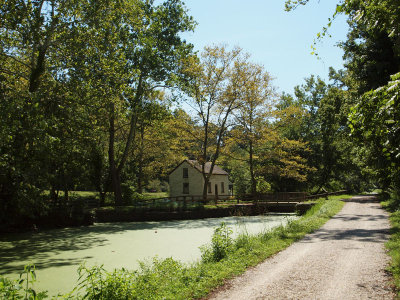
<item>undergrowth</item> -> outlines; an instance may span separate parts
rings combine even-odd
[[[78,286],[70,293],[61,297],[65,299],[194,299],[204,297],[211,291],[229,279],[244,272],[247,268],[256,265],[272,255],[284,249],[307,234],[316,230],[341,209],[344,204],[336,197],[328,200],[320,199],[304,216],[297,220],[291,221],[285,226],[280,226],[268,231],[263,232],[256,235],[242,234],[235,239],[231,238],[232,230],[224,224],[214,230],[211,243],[202,247],[202,259],[195,263],[187,265],[170,258],[164,259],[154,258],[151,262],[142,263],[138,271],[130,271],[123,269],[108,272],[101,267],[87,268],[82,265],[79,269],[80,278]],[[5,288],[4,284],[0,288],[0,295],[4,295],[1,289]]]
[[[390,213],[390,220],[391,226],[390,239],[385,245],[388,250],[391,257],[391,262],[388,271],[393,275],[393,279],[394,287],[397,293],[398,298],[400,298],[400,195],[392,194],[388,200],[381,203],[384,208]]]

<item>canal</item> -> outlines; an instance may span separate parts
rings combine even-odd
[[[5,275],[10,278],[16,278],[26,263],[34,263],[36,267],[38,280],[35,284],[35,290],[48,290],[50,295],[69,292],[76,284],[78,277],[77,270],[79,265],[84,263],[88,266],[103,265],[105,269],[110,270],[116,268],[137,269],[140,261],[150,260],[154,256],[161,258],[171,257],[177,260],[189,263],[200,259],[201,255],[199,247],[210,242],[213,230],[223,222],[232,228],[235,237],[243,231],[253,235],[286,223],[290,220],[298,218],[294,215],[278,214],[243,217],[232,217],[209,219],[154,222],[110,223],[99,223],[88,227],[70,228],[40,231],[35,233],[23,233],[4,236],[0,238],[0,275]]]

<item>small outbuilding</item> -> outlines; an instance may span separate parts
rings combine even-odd
[[[202,165],[197,160],[183,160],[176,168],[171,171],[169,175],[170,197],[174,197],[189,196],[198,199],[202,199],[204,182],[203,171]],[[214,199],[228,199],[232,194],[232,184],[229,180],[228,173],[219,166],[215,165],[208,184],[207,194],[207,198]],[[209,173],[211,165],[211,162],[207,162],[204,167],[204,173]]]

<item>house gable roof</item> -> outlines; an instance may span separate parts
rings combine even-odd
[[[186,160],[190,165],[196,169],[201,172],[203,172],[203,168],[201,164],[198,161],[194,160]],[[220,167],[216,165],[214,165],[212,175],[227,175],[229,174]],[[206,174],[209,173],[211,166],[211,162],[206,162],[204,167],[204,171]]]
[[[186,162],[191,166],[201,173],[202,173],[202,165],[196,160],[184,160],[176,167],[172,170],[169,174],[173,173],[179,166],[185,162]],[[212,175],[229,175],[227,172],[220,167],[216,165],[214,165]],[[209,173],[211,166],[211,162],[206,162],[205,166],[204,167],[204,171],[205,173]]]

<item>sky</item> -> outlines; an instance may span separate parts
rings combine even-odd
[[[335,20],[330,30],[331,38],[325,37],[322,42],[317,44],[317,49],[320,59],[311,54],[312,50],[311,46],[316,36],[328,22],[334,11],[337,1],[329,0],[310,0],[308,5],[302,6],[291,12],[284,12],[284,0],[183,0],[188,10],[188,14],[194,17],[198,24],[194,32],[183,34],[186,40],[194,44],[196,50],[201,51],[206,45],[214,45],[225,44],[231,47],[239,46],[251,55],[251,61],[263,65],[274,79],[273,84],[279,92],[293,93],[293,88],[304,83],[304,78],[308,77],[313,74],[327,80],[330,66],[340,70],[343,66],[342,50],[335,46],[339,41],[344,41],[348,29],[345,17],[341,16]]]

